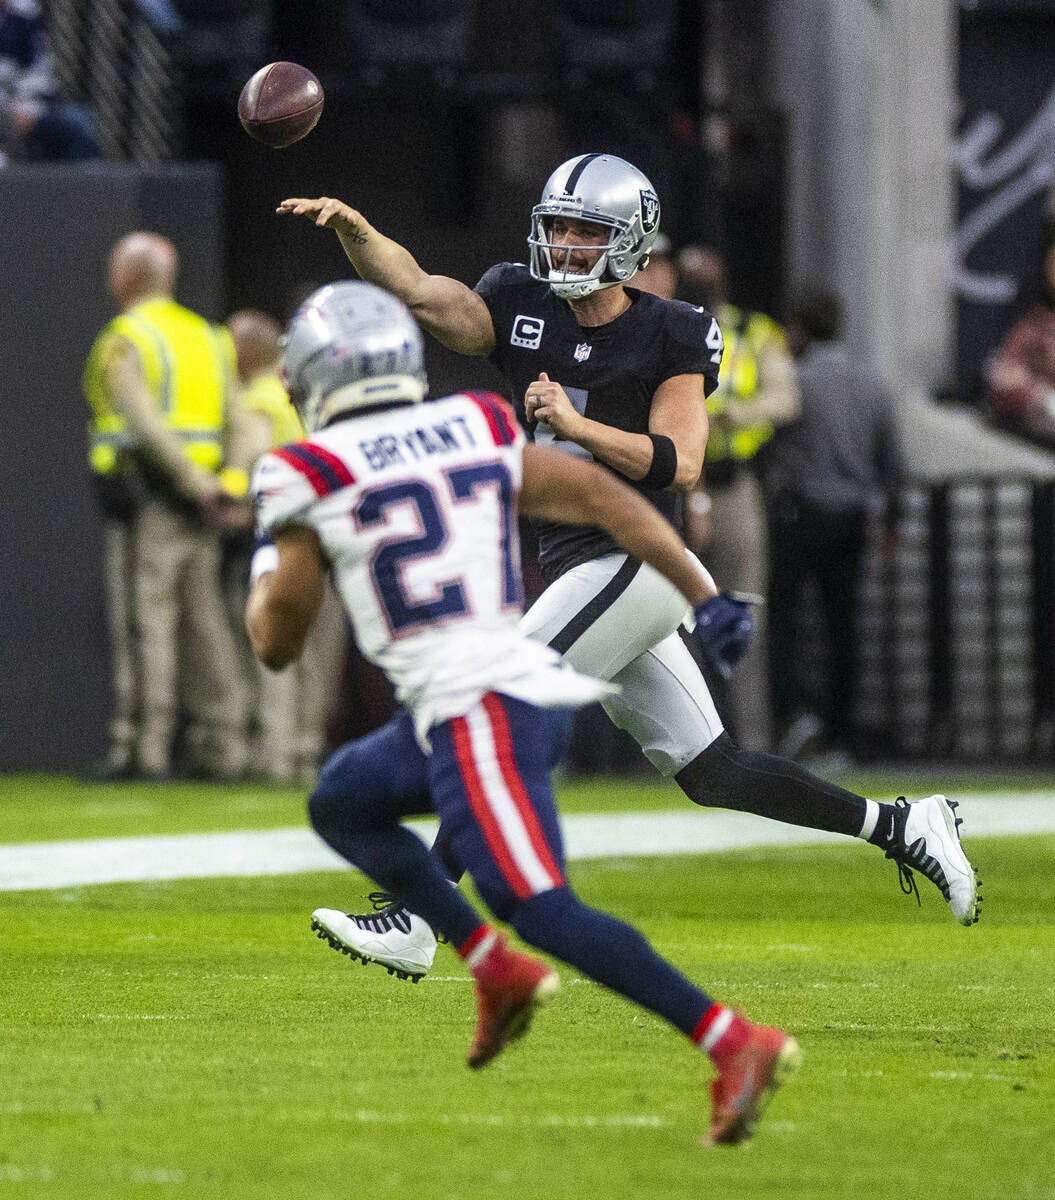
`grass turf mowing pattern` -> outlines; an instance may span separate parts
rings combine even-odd
[[[306,826],[306,791],[266,784],[234,786],[195,782],[98,784],[86,784],[66,775],[18,774],[0,776],[0,844],[82,838],[170,834]]]
[[[924,888],[922,910],[899,894],[891,865],[862,845],[574,864],[572,876],[584,898],[639,923],[660,950],[721,998],[795,1032],[807,1054],[804,1069],[774,1102],[750,1151],[697,1147],[707,1121],[709,1065],[666,1025],[561,968],[563,992],[523,1040],[478,1075],[463,1065],[475,1019],[469,976],[448,948],[440,947],[433,975],[415,987],[334,954],[309,932],[312,907],[357,902],[366,881],[329,875],[133,884],[0,896],[0,940],[5,966],[0,992],[0,1195],[119,1200],[150,1194],[230,1198],[368,1197],[547,1200],[634,1197],[747,1199],[770,1193],[803,1197],[1051,1197],[1055,1188],[1055,935],[1055,837],[974,839],[989,894],[984,922],[969,931],[955,924],[934,888]]]
[[[232,786],[186,782],[163,783],[85,784],[68,775],[0,774],[0,844],[98,837],[150,835],[306,826],[306,790],[267,784]],[[556,784],[562,813],[696,810],[676,785],[652,776],[641,779],[597,780],[565,779]],[[1038,792],[1038,778],[1009,774],[937,776],[911,768],[898,777],[887,773],[857,774],[837,781],[860,794],[882,799],[907,794],[911,800],[944,790],[954,800],[956,791]]]

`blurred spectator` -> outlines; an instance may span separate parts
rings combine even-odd
[[[669,238],[662,231],[657,236],[649,255],[646,266],[638,270],[633,280],[633,286],[639,290],[653,294],[663,299],[674,299],[677,292],[678,278],[676,265],[672,255],[672,246]]]
[[[244,672],[250,691],[250,713],[260,737],[251,755],[254,773],[275,782],[313,785],[318,762],[325,748],[330,700],[337,688],[344,651],[344,621],[339,602],[331,587],[327,587],[323,605],[299,659],[281,672],[270,671],[252,657],[242,619],[247,598],[253,539],[248,535],[234,535],[228,542],[224,574],[227,605],[244,659]],[[239,310],[226,322],[235,346],[239,377],[252,430],[249,456],[253,461],[270,448],[303,439],[304,431],[279,377],[281,325],[271,316],[256,310]]]
[[[988,404],[993,417],[1004,429],[1055,448],[1055,237],[1050,227],[1045,232],[1036,276],[1024,290],[1022,307],[1025,311],[1015,322],[990,361],[987,372]]]
[[[63,102],[58,98],[43,15],[36,0],[0,0],[0,166],[6,158],[35,161],[52,160],[68,161],[98,158],[100,153],[89,111],[82,106]]]
[[[180,637],[184,638],[191,711],[187,743],[192,767],[207,776],[225,779],[241,776],[246,764],[246,713],[233,636],[222,605],[219,583],[219,529],[248,525],[245,434],[230,341],[208,322],[173,300],[179,258],[172,243],[153,232],[127,234],[110,251],[108,287],[121,312],[96,339],[85,368],[84,386],[90,409],[90,456],[104,516],[111,612],[115,706],[108,757],[95,776],[165,778],[172,773],[174,744],[179,713]]]
[[[854,717],[858,672],[857,618],[869,516],[885,498],[885,550],[893,551],[902,468],[892,394],[881,378],[858,363],[839,339],[842,316],[837,296],[809,285],[800,290],[793,304],[789,341],[795,357],[802,411],[798,420],[777,430],[765,450],[763,479],[769,527],[769,643],[772,698],[780,753],[799,758],[815,750],[826,750],[831,765],[849,765],[858,743]],[[819,594],[827,662],[826,676],[811,669],[802,653],[801,622],[808,584],[814,583]],[[827,689],[817,695],[817,680],[827,678]]]
[[[701,487],[688,498],[685,540],[701,556],[721,588],[761,594],[766,590],[767,555],[764,512],[756,458],[777,427],[794,419],[800,410],[794,368],[783,329],[767,314],[736,307],[728,301],[726,265],[718,251],[701,245],[687,245],[677,253],[678,297],[707,308],[716,315],[724,340],[718,387],[707,400],[710,425]],[[722,713],[737,741],[748,750],[769,750],[772,744],[766,649],[766,613],[758,611],[759,631],[748,655],[738,665],[724,692]]]

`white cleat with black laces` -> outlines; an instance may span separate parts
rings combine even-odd
[[[959,923],[969,926],[978,921],[981,901],[975,871],[963,852],[958,830],[962,820],[955,815],[956,804],[937,794],[909,805],[903,796],[894,803],[899,813],[896,845],[885,854],[898,865],[900,883],[905,893],[919,895],[912,872],[919,871],[938,887]]]
[[[432,964],[438,939],[429,924],[397,902],[388,893],[376,892],[369,895],[376,911],[366,914],[350,914],[325,907],[313,911],[311,926],[319,938],[327,941],[331,947],[364,963],[377,963],[399,978],[417,982],[427,973]]]

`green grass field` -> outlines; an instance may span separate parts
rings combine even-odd
[[[1055,836],[967,839],[985,882],[985,919],[971,930],[957,926],[929,884],[921,908],[898,892],[894,867],[866,846],[844,845],[571,864],[571,877],[585,899],[633,921],[690,976],[751,1016],[795,1031],[807,1057],[799,1077],[775,1100],[750,1149],[704,1149],[696,1144],[709,1110],[707,1062],[668,1027],[562,968],[563,992],[526,1038],[478,1075],[463,1066],[475,1019],[471,983],[454,953],[441,946],[432,975],[413,987],[333,953],[307,928],[312,907],[356,903],[368,885],[355,873],[110,885],[0,894],[0,1197],[181,1197],[440,1200],[748,1197],[1055,1198]],[[280,790],[85,788],[51,777],[0,777],[0,842],[295,825],[303,821],[301,796]],[[567,785],[568,809],[677,808],[676,794],[659,786]]]

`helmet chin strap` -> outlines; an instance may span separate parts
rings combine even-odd
[[[563,277],[559,280],[554,280],[551,275],[549,283],[552,292],[560,298],[569,300],[581,299],[598,291],[615,286],[619,281],[615,280],[605,281],[595,278],[587,278],[576,280],[569,280]]]
[[[607,248],[599,262],[600,270],[597,274],[577,275],[554,268],[551,262],[548,280],[551,291],[560,298],[568,300],[582,299],[597,291],[612,287],[621,281],[614,279],[605,280],[604,276],[608,269],[608,252]]]
[[[551,291],[560,298],[568,300],[581,299],[592,294],[599,289],[600,281],[594,278],[571,281],[566,278],[563,273],[551,272],[549,283]],[[554,274],[561,275],[560,279],[553,279]]]

